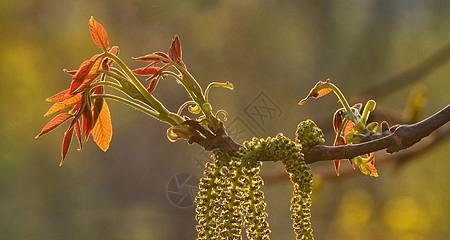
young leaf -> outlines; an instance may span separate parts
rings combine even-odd
[[[106,52],[109,48],[109,40],[106,31],[103,26],[103,25],[98,22],[91,16],[89,20],[89,28],[92,39],[95,44]]]
[[[59,165],[61,167],[63,165],[64,161],[66,155],[71,142],[72,137],[74,128],[73,129],[73,125],[72,124],[66,132],[65,132],[62,144],[61,157],[62,157],[60,162]]]
[[[64,100],[67,99],[67,94],[68,96],[69,89],[66,89],[46,99],[47,102],[59,102]]]
[[[80,67],[77,71],[73,76],[69,91],[70,95],[76,91],[81,90],[86,86],[90,84],[95,78],[97,76],[98,70],[99,70],[103,59],[100,54],[99,56],[99,54],[93,56],[88,60],[84,61],[80,66]]]
[[[101,150],[105,151],[109,148],[110,142],[112,138],[112,127],[110,113],[108,106],[105,101],[104,103],[103,101],[102,107],[97,120],[91,132],[93,139]]]
[[[150,93],[152,93],[156,87],[159,81],[159,78],[151,78],[149,81],[149,83],[147,87],[147,91]]]
[[[170,59],[178,63],[181,61],[182,57],[182,51],[180,41],[178,36],[176,34],[173,39],[172,43],[168,51],[168,52]]]
[[[298,104],[300,105],[304,105],[309,98],[312,98],[317,99],[330,93],[333,90],[329,87],[329,83],[332,82],[328,79],[324,81],[318,81],[314,87],[312,88],[307,96],[299,101]]]
[[[79,146],[79,149],[77,150],[82,150],[82,136],[80,128],[80,123],[79,125],[78,119],[73,120],[75,121],[74,124],[74,128],[78,142]]]
[[[87,142],[93,126],[92,125],[93,123],[92,118],[92,113],[90,109],[89,108],[85,108],[82,113],[81,116],[81,128],[82,132],[84,135],[85,136],[84,141]]]
[[[160,67],[148,65],[149,66],[138,68],[133,70],[133,73],[139,75],[151,75],[159,72],[161,69]]]
[[[343,137],[342,136],[338,136],[335,141],[334,143],[334,147],[335,146],[345,145],[345,141]],[[337,176],[339,176],[340,165],[340,161],[342,160],[334,160],[334,165],[335,171]]]
[[[70,118],[74,116],[73,115],[68,113],[62,113],[58,115],[57,115],[44,126],[41,131],[36,137],[37,138],[45,134],[54,129],[63,123]]]
[[[82,92],[77,94],[71,97],[66,99],[61,102],[58,102],[52,105],[49,109],[44,115],[45,116],[47,116],[57,112],[60,111],[64,110],[77,103],[80,102],[83,96]]]

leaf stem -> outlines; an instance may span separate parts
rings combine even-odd
[[[162,122],[169,123],[167,124],[172,125],[171,123],[165,119],[161,118],[159,113],[149,108],[143,106],[119,96],[108,94],[94,94],[90,97],[94,98],[100,98],[111,99],[115,101],[119,102],[131,107],[144,113]]]
[[[182,118],[170,113],[168,109],[164,107],[162,103],[149,93],[139,80],[133,73],[129,67],[118,57],[112,54],[107,53],[107,57],[108,57],[118,64],[119,66],[124,72],[128,77],[131,82],[135,85],[137,89],[144,97],[150,106],[152,106],[159,114],[160,119],[171,123],[171,125],[178,125],[182,122]]]

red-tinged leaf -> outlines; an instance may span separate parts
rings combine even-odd
[[[348,122],[345,127],[344,132],[344,136],[346,136],[354,129],[355,125],[352,121],[348,121]]]
[[[152,93],[156,87],[159,81],[159,78],[153,78],[149,80],[149,83],[147,87],[147,91],[150,93]]]
[[[147,55],[138,57],[135,57],[132,59],[146,62],[154,63],[158,63],[161,62],[161,57],[153,55],[154,54],[149,54],[151,55]]]
[[[330,88],[328,83],[332,82],[328,79],[324,81],[318,81],[314,87],[312,88],[307,96],[299,101],[298,104],[300,105],[304,105],[309,98],[312,98],[317,99],[326,95],[333,91],[332,90],[331,88]]]
[[[334,146],[339,146],[344,145],[346,144],[345,139],[344,137],[340,136],[338,137],[337,137],[334,143]]]
[[[47,102],[59,102],[64,100],[68,98],[66,97],[71,95],[68,94],[69,90],[70,89],[66,89],[46,99]]]
[[[78,123],[78,119],[73,120],[75,121],[74,124],[73,124],[77,139],[78,140],[79,148],[78,150],[82,150],[82,136],[79,121]]]
[[[171,47],[169,48],[168,52],[170,59],[176,62],[180,62],[182,58],[182,53],[180,41],[178,36],[176,34],[172,41]]]
[[[63,123],[70,118],[74,116],[73,115],[68,113],[62,113],[56,116],[52,119],[45,125],[44,126],[41,131],[36,137],[37,138],[47,133],[61,125]]]
[[[66,132],[65,132],[62,144],[61,157],[62,157],[60,162],[59,165],[61,167],[63,165],[65,157],[69,148],[72,138],[74,128],[72,124]]]
[[[74,113],[78,111],[83,105],[84,104],[83,101],[83,100],[79,102],[74,105],[73,108],[68,112],[70,113]]]
[[[108,106],[105,101],[102,105],[102,107],[94,126],[91,132],[93,139],[101,150],[105,151],[109,148],[110,142],[112,138],[112,127],[110,113]]]
[[[161,69],[161,67],[154,66],[148,65],[149,66],[138,68],[133,70],[133,73],[139,75],[144,75],[149,76],[147,75],[152,75],[159,72]]]
[[[334,166],[336,175],[339,176],[340,165],[340,161],[342,160],[334,160]]]
[[[73,70],[63,69],[63,72],[71,76],[73,76],[77,71],[78,70]]]
[[[342,136],[338,136],[335,140],[334,145],[335,146],[345,145],[345,140]],[[337,177],[338,175],[339,177],[340,162],[342,160],[338,159],[340,160],[334,160],[334,166]]]
[[[162,58],[164,58],[161,60],[168,60],[170,59],[168,55],[166,53],[162,52],[154,52],[154,54],[161,57]],[[162,61],[166,63],[168,62]]]
[[[43,115],[46,116],[47,116],[57,112],[60,111],[64,110],[72,106],[81,101],[81,100],[83,96],[82,92],[72,96],[60,102],[57,102],[51,106],[49,110]]]
[[[336,133],[340,132],[339,131],[342,127],[344,116],[344,115],[343,111],[340,110],[336,112],[335,113],[333,117],[333,128],[335,132]]]
[[[84,61],[80,66],[80,67],[77,71],[73,76],[71,84],[69,89],[69,93],[73,93],[78,90],[81,90],[92,82],[96,77],[100,68],[103,58],[98,54],[92,57],[88,60]]]
[[[109,41],[105,28],[91,16],[89,20],[89,28],[92,39],[95,44],[99,47],[106,51],[109,49]]]
[[[92,113],[90,109],[86,108],[85,108],[82,113],[81,118],[81,128],[82,132],[84,135],[85,136],[84,140],[86,143],[88,139],[91,131],[92,129],[93,122],[92,119]]]

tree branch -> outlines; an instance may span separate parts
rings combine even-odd
[[[340,146],[333,146],[319,145],[309,148],[302,149],[306,162],[311,164],[315,162],[339,159],[350,159],[360,155],[366,154],[386,149],[388,153],[393,153],[408,148],[418,142],[423,138],[450,121],[450,105],[447,106],[431,116],[417,123],[400,125],[391,131],[390,130],[378,135],[375,139],[363,143]],[[204,128],[194,121],[185,122],[201,133],[189,139],[189,143],[197,143],[209,151],[220,151],[233,154],[242,146],[235,142],[227,134],[223,125],[214,133],[210,133],[209,130],[198,128]],[[262,161],[277,161],[274,159],[262,159]]]

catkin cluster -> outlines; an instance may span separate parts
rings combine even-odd
[[[312,201],[311,197],[312,191],[312,174],[310,166],[305,162],[302,153],[298,151],[291,156],[291,157],[284,160],[285,167],[290,179],[294,186],[293,195],[291,201],[291,216],[293,223],[293,228],[297,239],[313,239],[313,235],[311,223],[311,209]],[[296,145],[301,145],[300,149],[301,151],[301,147],[308,147],[319,144],[323,144],[325,140],[322,132],[312,120],[305,120],[298,124],[296,132]]]
[[[266,205],[262,191],[263,181],[260,175],[261,162],[266,159],[282,161],[294,186],[293,196],[291,202],[292,217],[294,230],[298,239],[313,239],[311,225],[311,204],[312,176],[310,166],[303,161],[303,156],[301,152],[302,144],[310,146],[322,143],[323,135],[314,123],[308,120],[299,124],[296,134],[296,142],[293,141],[281,134],[263,139],[254,138],[249,141],[244,142],[239,151],[232,156],[219,152],[213,154],[212,161],[207,163],[202,177],[199,184],[199,191],[196,198],[197,239],[242,239],[242,229],[245,228],[248,239],[269,239],[270,230],[267,218]]]

